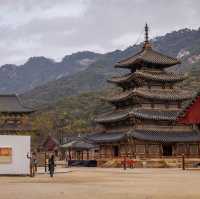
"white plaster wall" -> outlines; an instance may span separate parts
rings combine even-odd
[[[27,153],[31,154],[30,153],[30,136],[26,136],[10,135],[0,135],[0,147],[11,147],[12,149],[12,163],[10,164],[1,164],[0,162],[0,174],[11,174],[24,175],[29,174],[29,159],[27,159]]]

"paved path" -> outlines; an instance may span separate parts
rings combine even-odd
[[[68,169],[57,169],[57,172],[54,178],[50,178],[47,174],[38,174],[35,178],[25,177],[0,177],[0,191],[1,189],[0,199],[75,199],[155,199],[200,199],[200,170],[189,170],[183,171],[179,169],[128,169],[125,171],[121,169],[82,168],[70,168]]]

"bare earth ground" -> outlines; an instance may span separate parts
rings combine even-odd
[[[60,170],[57,172],[68,171],[67,173],[57,173],[52,180],[47,174],[38,174],[35,178],[25,177],[0,177],[0,199],[75,199],[148,199],[200,199],[200,170],[189,170],[183,171],[179,169],[128,169],[125,171],[121,169],[86,168],[71,168]]]

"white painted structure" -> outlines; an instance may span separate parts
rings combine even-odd
[[[4,174],[13,175],[25,175],[29,174],[29,166],[30,162],[28,158],[27,157],[27,153],[31,154],[30,153],[30,144],[31,140],[30,136],[26,136],[10,135],[0,135],[0,148],[2,148],[7,147],[12,149],[12,159],[10,163],[1,163],[0,161],[0,175]]]

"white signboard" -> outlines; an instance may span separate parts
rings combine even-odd
[[[25,175],[29,174],[29,159],[27,159],[27,153],[31,154],[30,153],[30,136],[7,135],[6,135],[0,135],[0,175],[4,174],[13,175]]]

